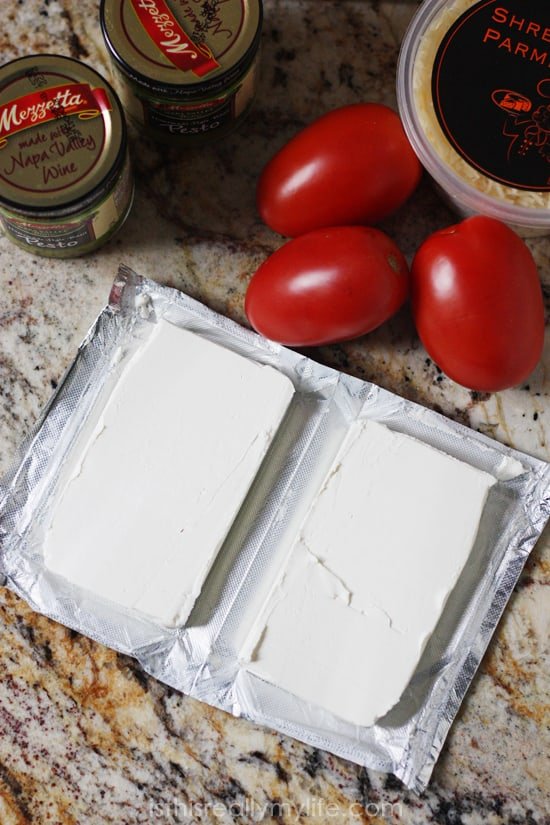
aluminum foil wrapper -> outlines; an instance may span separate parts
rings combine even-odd
[[[240,715],[370,768],[392,773],[417,792],[425,788],[446,736],[526,560],[550,514],[550,465],[512,450],[438,414],[375,386],[321,365],[250,332],[185,295],[141,277],[122,266],[108,302],[83,342],[76,357],[0,489],[0,569],[8,586],[41,613],[139,661],[144,670],[166,684],[235,715]],[[45,568],[42,550],[45,526],[77,438],[92,424],[127,360],[141,344],[148,329],[162,317],[260,363],[271,365],[290,377],[297,391],[281,428],[212,569],[185,627],[169,628],[80,589]],[[289,547],[351,423],[359,417],[372,418],[496,476],[498,482],[490,491],[474,553],[452,592],[413,677],[398,704],[372,727],[358,728],[263,681],[239,666],[238,652],[261,605],[286,558]]]

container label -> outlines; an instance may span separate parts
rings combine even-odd
[[[54,225],[46,225],[2,216],[2,222],[5,230],[14,240],[27,247],[35,247],[39,250],[54,250],[77,249],[84,246],[94,239],[92,220],[87,220],[76,222],[59,223]]]
[[[30,250],[35,249],[39,254],[51,252],[61,254],[65,251],[77,254],[83,249],[96,241],[100,241],[116,227],[125,216],[130,206],[133,195],[133,186],[129,160],[127,159],[120,176],[111,192],[98,204],[71,219],[61,220],[44,220],[19,217],[9,213],[0,213],[0,221],[5,231],[16,242]]]
[[[203,77],[220,66],[205,43],[198,44],[191,39],[182,28],[164,0],[131,0],[132,5],[142,25],[151,39],[166,58],[179,69],[183,71],[192,71],[197,77]]]
[[[198,134],[217,130],[225,123],[233,119],[232,96],[200,104],[148,104],[144,111],[145,122],[152,127],[171,134],[187,135]]]
[[[250,105],[254,94],[256,71],[256,64],[253,63],[241,83],[228,94],[207,100],[187,103],[146,99],[141,99],[142,108],[139,114],[139,122],[170,135],[195,135],[214,132],[242,115]]]
[[[144,88],[150,83],[152,95],[166,84],[185,87],[192,97],[193,87],[207,84],[210,90],[214,84],[218,91],[224,92],[241,74],[240,65],[257,38],[261,17],[260,0],[118,0],[112,1],[112,13],[104,15],[106,30],[112,43],[116,61],[128,67],[130,77],[136,72],[144,81]],[[227,74],[236,69],[236,75],[230,78]]]
[[[463,159],[484,175],[502,184],[530,191],[550,190],[550,4],[535,0],[480,0],[458,17],[443,38],[435,59],[432,76],[432,97],[437,118],[448,140]]]
[[[10,137],[23,131],[63,117],[76,115],[81,119],[88,119],[96,117],[103,112],[112,108],[104,89],[99,88],[93,89],[87,84],[65,84],[27,94],[0,106],[0,150],[5,147]]]

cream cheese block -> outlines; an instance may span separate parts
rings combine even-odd
[[[293,382],[272,367],[262,365],[191,332],[161,320],[125,366],[90,436],[77,443],[45,536],[44,553],[47,568],[76,585],[127,608],[135,608],[165,626],[181,625],[187,620],[215,558],[247,494],[294,394]]]
[[[352,425],[307,515],[285,565],[241,651],[240,660],[245,669],[263,679],[356,725],[370,726],[396,704],[414,672],[424,648],[439,619],[446,602],[474,546],[486,498],[496,478],[425,444],[368,419]]]

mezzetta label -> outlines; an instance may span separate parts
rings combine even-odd
[[[193,41],[182,28],[170,10],[165,0],[130,0],[140,22],[149,36],[165,57],[174,65],[182,71],[191,71],[199,77],[204,76],[220,66],[209,49],[205,44],[198,44]]]
[[[111,110],[111,105],[104,89],[100,88],[93,89],[87,84],[64,84],[28,94],[0,106],[0,149],[6,145],[9,138],[17,133],[63,117],[76,115],[82,119],[97,117],[101,112]]]

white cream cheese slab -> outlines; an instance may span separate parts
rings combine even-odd
[[[419,441],[368,419],[352,425],[307,515],[278,582],[272,590],[239,656],[245,669],[263,679],[356,725],[370,726],[396,704],[414,672],[424,648],[439,619],[447,599],[472,551],[488,493],[496,478]]]
[[[79,586],[126,607],[138,609],[162,625],[173,626],[185,623],[215,558],[241,506],[294,394],[293,382],[272,367],[259,364],[191,332],[161,320],[124,368],[91,435],[73,454],[71,471],[58,497],[45,538],[44,554],[47,568]]]

